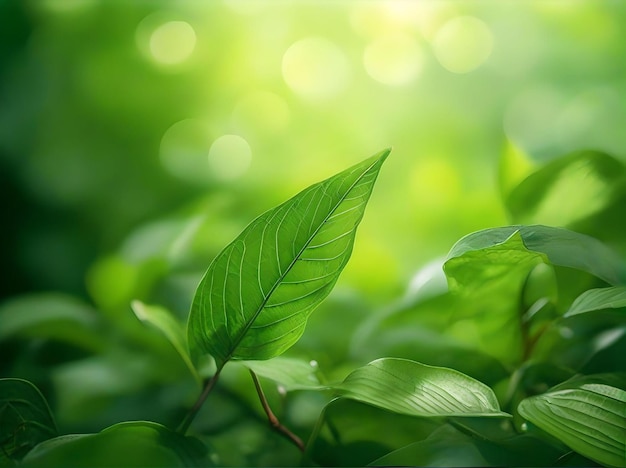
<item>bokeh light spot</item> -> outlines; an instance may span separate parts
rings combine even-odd
[[[211,139],[207,123],[198,119],[185,119],[174,124],[165,132],[161,140],[160,149],[160,158],[165,169],[173,175],[184,180],[194,182],[205,182],[209,180],[206,168],[206,156],[209,152]]]
[[[411,82],[421,72],[424,60],[422,51],[414,38],[408,34],[396,33],[383,36],[375,40],[368,45],[364,52],[363,60],[366,71],[375,80],[388,85],[402,85]]]
[[[155,60],[166,65],[175,65],[183,62],[189,58],[193,52],[196,44],[196,35],[194,30],[189,23],[182,21],[170,21],[161,25],[154,30],[150,37],[150,51]]]
[[[442,66],[453,73],[467,73],[476,69],[488,59],[493,49],[493,36],[489,28],[483,21],[471,16],[460,16],[447,21],[438,31],[432,43],[435,55]]]
[[[227,134],[220,137],[213,142],[209,151],[208,160],[211,173],[215,178],[226,181],[235,179],[243,175],[250,166],[252,153],[248,142],[240,136],[231,134]]]
[[[342,51],[333,43],[326,39],[318,37],[311,37],[297,41],[288,48],[283,57],[282,64],[282,71],[283,77],[288,86],[296,93],[305,98],[313,100],[333,98],[347,87],[350,72],[347,60]]]

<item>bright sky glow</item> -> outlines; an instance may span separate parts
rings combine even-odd
[[[274,93],[266,91],[256,91],[246,95],[240,99],[235,108],[233,114],[233,123],[239,128],[261,132],[279,132],[285,129],[289,122],[290,118],[290,111],[288,105],[282,97]]]
[[[422,51],[416,39],[409,34],[401,33],[397,33],[382,36],[369,44],[364,51],[363,60],[366,71],[375,80],[388,85],[403,85],[411,82],[418,76],[422,69],[424,60]]]

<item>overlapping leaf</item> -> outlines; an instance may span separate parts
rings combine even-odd
[[[287,390],[308,389],[322,389],[326,387],[321,384],[316,374],[317,366],[317,362],[309,362],[299,359],[280,356],[269,360],[258,361],[260,360],[243,361],[239,362],[259,376],[272,380],[282,386]]]
[[[546,393],[523,400],[518,407],[519,413],[529,421],[558,439],[577,452],[604,465],[626,467],[626,391],[592,376],[588,376],[579,380],[565,383]]]
[[[219,370],[229,359],[268,359],[279,355],[295,343],[303,332],[309,314],[330,292],[351,255],[356,229],[362,217],[380,168],[389,153],[385,151],[301,192],[286,202],[258,217],[230,244],[212,262],[198,287],[191,309],[188,326],[188,335],[192,356],[208,353],[215,357]]]
[[[190,371],[192,375],[197,381],[201,380],[189,354],[185,333],[181,325],[171,313],[162,307],[144,304],[142,301],[134,300],[131,305],[135,314],[140,320],[151,324],[162,332],[178,353]]]
[[[78,434],[62,436],[46,441],[36,446],[24,459],[24,466],[41,467],[108,467],[116,466],[135,467],[169,467],[214,466],[213,461],[207,454],[207,449],[202,442],[192,437],[186,437],[174,432],[159,424],[145,421],[132,421],[113,425],[96,434]]]
[[[597,310],[626,308],[626,286],[615,286],[617,287],[600,288],[589,290],[580,295],[574,302],[568,311],[563,315],[566,317]]]
[[[8,378],[0,380],[0,466],[10,465],[19,460],[32,448],[41,442],[56,436],[57,432],[56,426],[47,403],[43,396],[33,384],[25,380]]]
[[[340,384],[335,387],[343,397],[354,399],[395,413],[426,417],[463,416],[474,416],[501,417],[509,415],[500,411],[499,405],[494,393],[489,387],[474,379],[455,370],[425,365],[411,360],[392,358],[382,358],[374,361],[354,371]]]
[[[613,251],[595,238],[565,229],[540,225],[533,225],[527,226],[516,225],[483,230],[467,235],[457,242],[448,255],[449,259],[459,257],[468,252],[483,249],[503,242],[518,231],[525,246],[529,251],[544,253],[552,264],[576,269],[587,272],[599,278],[612,285],[626,284],[626,266]]]

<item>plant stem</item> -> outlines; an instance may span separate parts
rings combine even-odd
[[[262,406],[267,416],[270,426],[276,431],[287,438],[289,440],[303,453],[305,449],[305,446],[300,438],[283,425],[279,421],[272,411],[262,389],[261,385],[257,376],[250,368],[249,370]]]
[[[193,406],[179,426],[176,431],[184,435],[206,399],[217,381],[221,372],[221,368],[218,368],[213,376],[209,379],[205,379],[203,383],[204,385],[203,391]]]

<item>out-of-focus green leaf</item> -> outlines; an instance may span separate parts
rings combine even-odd
[[[136,300],[132,302],[132,308],[135,314],[142,322],[146,322],[151,324],[161,331],[176,350],[187,366],[194,378],[200,383],[201,379],[193,363],[189,354],[185,333],[183,327],[169,311],[162,307],[144,304],[143,302]]]
[[[523,226],[519,225],[487,229],[470,234],[464,237],[455,244],[448,255],[448,262],[469,252],[479,250],[502,243],[518,231],[524,246],[531,251],[545,254],[551,264],[572,268],[587,272],[612,285],[626,284],[626,264],[620,260],[618,255],[595,238],[565,229],[540,225]]]
[[[106,343],[102,336],[100,326],[102,325],[95,311],[77,299],[65,295],[53,293],[41,293],[15,298],[0,305],[0,341],[16,336],[27,337],[41,337],[70,343],[91,351],[100,351],[106,347]]]
[[[330,292],[350,257],[357,227],[360,222],[380,169],[390,150],[386,150],[326,180],[311,186],[284,203],[258,217],[229,245],[211,263],[196,292],[189,317],[188,334],[192,356],[208,353],[214,357],[219,370],[229,359],[268,359],[279,355],[295,343],[303,333],[308,316]]]
[[[614,202],[626,185],[626,168],[623,163],[602,152],[594,151],[581,151],[552,161],[528,177],[515,188],[506,199],[505,203],[515,223],[535,223],[564,226],[569,226],[602,210]]]
[[[527,420],[563,442],[573,450],[604,465],[626,467],[626,395],[624,378],[613,375],[609,381],[595,376],[591,376],[567,382],[554,388],[546,393],[525,399],[518,406],[519,413]],[[616,381],[620,383],[620,387],[612,386]]]
[[[466,416],[505,417],[509,415],[500,411],[498,402],[493,392],[489,387],[474,379],[455,370],[430,366],[404,359],[390,358],[381,358],[357,369],[347,376],[342,383],[334,386],[343,397],[357,400],[386,410],[408,415],[427,417]]]
[[[474,346],[484,353],[496,358],[507,364],[513,364],[521,360],[523,347],[520,326],[520,301],[522,297],[522,290],[529,274],[537,265],[549,262],[545,254],[531,251],[527,249],[519,232],[513,230],[508,238],[495,238],[492,232],[484,231],[484,239],[478,232],[476,238],[464,238],[454,246],[444,267],[448,280],[451,292],[457,296],[450,326],[446,333],[455,337],[459,342]]]
[[[524,435],[500,441],[490,441],[472,437],[449,425],[444,425],[436,430],[426,439],[406,446],[390,453],[372,462],[368,466],[444,466],[456,467],[479,466],[555,466],[558,459],[562,454],[559,450],[532,436]]]
[[[626,286],[615,286],[617,287],[600,288],[589,290],[580,295],[574,302],[568,311],[563,315],[566,317],[593,311],[607,309],[615,309],[626,308]]]
[[[387,453],[427,437],[442,424],[438,418],[419,418],[392,412],[354,400],[343,398],[336,398],[326,405],[320,416],[318,424],[326,424],[310,448],[311,459],[323,466],[364,466]]]
[[[57,428],[45,398],[33,384],[25,380],[8,378],[0,380],[0,466],[8,466],[19,460],[31,449],[38,444],[57,435]]]
[[[259,376],[275,381],[287,390],[308,389],[322,389],[326,387],[321,384],[316,374],[318,366],[316,362],[307,362],[300,359],[279,356],[269,360],[259,361],[240,361],[236,364],[241,364],[254,372]]]
[[[216,461],[207,456],[207,448],[197,439],[180,435],[157,423],[141,421],[134,421],[116,424],[96,434],[82,434],[62,436],[42,443],[35,447],[23,460],[25,466],[67,467],[111,467],[115,466],[138,467],[176,467],[215,466]]]
[[[499,160],[498,179],[500,191],[502,198],[506,198],[509,194],[532,170],[534,166],[528,155],[512,142],[507,140]]]

